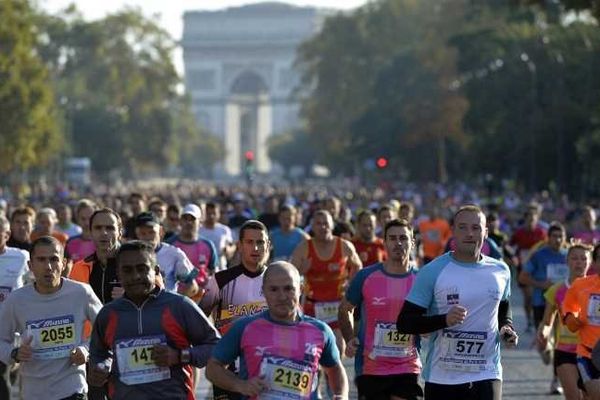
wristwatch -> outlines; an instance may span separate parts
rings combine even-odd
[[[19,361],[17,355],[18,357],[18,352],[19,348],[17,347],[11,350],[10,357],[13,361],[18,363]]]
[[[191,361],[191,354],[190,349],[182,349],[180,353],[180,362],[183,364],[189,364]]]

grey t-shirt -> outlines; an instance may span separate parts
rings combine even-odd
[[[6,364],[11,363],[10,354],[13,347],[14,334],[18,331],[23,339],[32,335],[33,360],[21,363],[21,372],[23,388],[22,395],[24,400],[35,399],[61,399],[77,393],[87,392],[85,365],[75,366],[69,360],[70,352],[77,346],[88,346],[87,340],[83,338],[84,322],[88,320],[93,323],[102,305],[90,286],[67,279],[63,279],[61,288],[53,294],[45,295],[38,293],[32,283],[11,293],[0,311],[0,361]]]

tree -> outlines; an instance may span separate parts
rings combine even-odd
[[[268,153],[270,158],[282,166],[288,174],[291,167],[298,166],[303,167],[305,171],[309,171],[311,167],[315,162],[315,155],[312,147],[310,143],[310,138],[304,130],[296,130],[276,135],[269,138],[268,145]]]
[[[63,139],[56,120],[56,111],[52,90],[48,82],[48,73],[35,51],[36,38],[33,26],[33,15],[29,3],[23,0],[0,0],[0,83],[0,141],[0,173],[4,174],[19,171],[23,171],[36,166],[42,166],[57,155]]]

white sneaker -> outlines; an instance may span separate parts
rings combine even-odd
[[[560,383],[556,377],[554,377],[551,383],[550,388],[550,394],[555,395],[562,395],[563,393],[563,389]]]

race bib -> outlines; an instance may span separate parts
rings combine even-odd
[[[166,339],[164,335],[158,336],[148,336],[139,338],[120,340],[116,342],[115,347],[119,370],[119,379],[124,383],[128,385],[134,385],[160,381],[172,378],[171,377],[170,367],[158,367],[152,359],[152,350],[155,345],[160,344],[166,345]]]
[[[74,317],[73,315],[66,315],[57,317],[25,322],[28,333],[32,335],[33,358],[39,360],[44,360],[64,358],[68,358],[73,348],[76,347],[76,339]]]
[[[409,334],[402,334],[398,332],[394,323],[388,323],[380,322],[376,324],[373,350],[371,355],[374,357],[408,357],[414,355],[413,337]]]
[[[338,311],[340,303],[341,302],[337,301],[333,302],[315,302],[315,317],[320,320],[324,322],[329,323],[336,322],[338,319]]]
[[[479,332],[453,331],[455,330],[444,329],[442,333],[442,341],[440,362],[443,369],[465,372],[479,372],[489,370],[488,359],[487,332]]]
[[[9,287],[0,286],[0,303],[2,303],[7,298],[10,293],[12,289],[13,288]]]
[[[567,264],[563,264],[549,263],[546,268],[547,274],[547,279],[555,283],[564,281],[568,279],[569,275],[569,270]]]
[[[313,390],[313,384],[314,370],[311,364],[280,357],[267,356],[263,358],[261,365],[261,374],[269,384],[269,390],[260,395],[260,399],[278,400],[283,398],[296,400],[305,399],[309,399]]]
[[[591,294],[589,299],[587,312],[588,322],[591,325],[600,325],[600,294]]]

